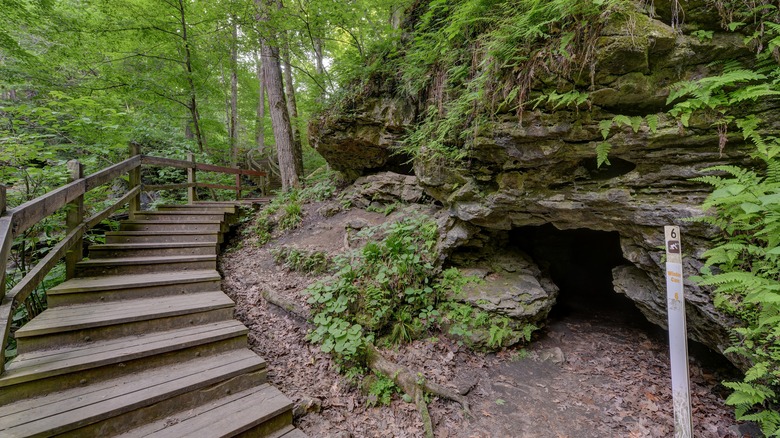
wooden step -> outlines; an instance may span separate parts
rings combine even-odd
[[[177,271],[184,271],[216,269],[216,255],[200,255],[145,257],[101,258],[82,261],[76,264],[76,277],[85,277],[132,274]]]
[[[19,354],[50,348],[58,348],[63,345],[83,344],[158,330],[163,331],[232,319],[234,302],[221,291],[197,293],[183,296],[157,297],[101,303],[91,303],[49,308],[15,332]]]
[[[48,304],[49,308],[84,303],[106,302],[149,297],[158,297],[220,290],[221,277],[216,270],[197,270],[192,271],[151,273],[109,276],[74,278],[52,288],[47,291]]]
[[[165,204],[157,206],[157,210],[162,212],[173,211],[191,211],[214,212],[222,212],[230,214],[235,214],[237,209],[236,205],[204,205],[182,204]]]
[[[124,231],[106,232],[106,243],[110,244],[123,243],[152,243],[175,242],[203,242],[222,243],[222,234],[218,231],[188,231]]]
[[[203,206],[207,206],[211,207],[216,206],[242,205],[247,206],[258,206],[266,204],[270,202],[271,197],[263,197],[261,198],[247,198],[236,201],[197,201],[192,205]]]
[[[174,242],[172,243],[148,243],[126,244],[98,244],[89,246],[89,255],[91,259],[118,257],[163,256],[176,255],[216,255],[217,251],[217,247],[215,243],[201,242]]]
[[[292,418],[292,402],[277,389],[265,383],[260,386],[215,400],[190,411],[181,412],[168,419],[156,422],[120,435],[121,438],[167,438],[190,437],[227,438],[251,431],[256,436],[285,436],[294,430],[290,425]]]
[[[243,391],[262,383],[261,376],[265,370],[265,363],[248,349],[184,362],[118,378],[80,388],[71,389],[36,398],[23,400],[0,407],[0,436],[40,437],[60,434],[76,437],[102,437],[111,436],[127,431],[128,425],[149,423],[198,406],[211,400],[217,394],[226,395]]]
[[[204,357],[229,351],[246,348],[248,329],[238,321],[231,320],[155,333],[149,333],[52,350],[44,350],[20,355],[7,365],[6,371],[0,378],[0,405],[26,398],[44,395],[59,390],[82,386],[132,373],[185,361],[197,357]]]
[[[120,231],[156,231],[160,232],[179,231],[183,231],[216,232],[224,231],[222,221],[208,221],[184,220],[172,222],[162,221],[155,221],[129,220],[120,222]]]
[[[179,221],[225,221],[226,217],[226,213],[220,212],[196,211],[147,211],[143,212],[135,213],[134,220],[146,221],[150,220],[163,221],[170,221],[174,222]]]

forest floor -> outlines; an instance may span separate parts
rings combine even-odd
[[[666,333],[619,311],[598,315],[584,311],[553,317],[528,346],[506,349],[496,354],[475,353],[441,333],[385,352],[386,356],[436,382],[468,393],[472,416],[466,416],[458,403],[433,398],[429,407],[437,437],[673,437],[673,421]],[[250,347],[268,361],[270,381],[296,402],[296,426],[312,437],[422,437],[422,424],[416,407],[396,395],[389,405],[369,407],[370,396],[337,372],[331,358],[305,339],[310,326],[303,320],[267,302],[261,295],[265,289],[307,307],[304,289],[317,278],[288,270],[274,262],[271,248],[286,246],[334,254],[345,251],[345,227],[356,221],[373,225],[396,218],[355,208],[325,219],[317,213],[318,203],[305,206],[304,223],[295,231],[279,236],[261,248],[254,244],[253,237],[238,231],[227,244],[219,265],[224,276],[223,289],[237,302],[237,317],[250,328]],[[735,376],[725,361],[706,355],[692,357],[690,364],[694,430],[695,437],[757,437],[754,426],[736,423],[732,409],[723,404],[727,391],[719,382]]]

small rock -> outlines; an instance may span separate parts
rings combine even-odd
[[[303,396],[295,405],[293,409],[293,414],[294,418],[299,418],[307,414],[312,412],[319,413],[321,410],[321,402],[319,399]]]
[[[345,229],[360,230],[368,226],[368,222],[364,219],[360,218],[356,218],[349,221],[345,224]]]
[[[333,202],[335,203],[327,203],[320,207],[317,211],[319,215],[326,218],[331,217],[335,215],[341,211],[341,207],[340,204]]]
[[[560,365],[566,362],[565,355],[562,350],[558,347],[555,347],[538,352],[538,360],[543,362],[548,361]]]

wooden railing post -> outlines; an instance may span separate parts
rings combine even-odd
[[[69,233],[78,227],[84,221],[84,196],[82,195],[77,197],[67,205],[67,213],[66,220],[67,232]],[[66,261],[66,279],[74,278],[75,273],[76,263],[82,260],[83,254],[83,238],[79,237],[70,250],[68,250],[65,257]],[[66,163],[69,171],[69,182],[75,181],[84,177],[82,164],[74,159]]]
[[[1,184],[0,185],[0,216],[4,215],[6,211],[7,205],[7,190],[5,185]]]
[[[139,166],[136,168],[129,171],[129,191],[141,185],[141,167]],[[135,213],[140,211],[140,190],[139,193],[130,199],[128,208],[129,212],[129,216],[132,220],[135,216]],[[141,149],[140,145],[132,141],[129,146],[129,153],[130,157],[136,156],[141,154]]]
[[[238,173],[235,175],[236,189],[236,199],[237,201],[241,199],[241,175],[242,174]]]
[[[196,181],[196,176],[195,159],[194,155],[191,151],[187,156],[188,159],[194,166],[187,169],[187,183],[190,184],[187,191],[188,197],[188,204],[193,204],[197,199],[197,188],[195,187]]]

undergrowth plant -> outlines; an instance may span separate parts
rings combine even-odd
[[[453,302],[450,297],[459,295],[463,287],[474,279],[462,275],[457,268],[442,270],[437,266],[435,248],[438,237],[438,227],[432,218],[421,215],[403,218],[399,221],[361,230],[361,237],[374,237],[363,248],[336,258],[333,276],[309,286],[307,290],[312,310],[314,328],[308,335],[310,341],[320,344],[323,351],[331,354],[341,370],[354,375],[364,373],[367,345],[408,343],[441,328],[449,328],[451,334],[460,335],[469,330],[484,329],[488,334],[491,345],[501,345],[508,336],[518,336],[508,317],[498,317],[476,309],[472,305]],[[528,325],[521,336],[528,340],[534,327]]]
[[[286,246],[281,246],[271,250],[275,263],[284,265],[287,269],[308,274],[321,274],[326,272],[330,269],[332,262],[329,256],[325,253],[321,251],[308,251]]]
[[[700,277],[696,278],[700,285],[714,287],[714,303],[720,309],[736,317],[739,322],[732,335],[733,345],[726,351],[738,355],[751,364],[742,381],[723,383],[734,392],[725,401],[736,408],[737,419],[758,422],[766,436],[780,437],[780,274],[780,140],[773,131],[772,120],[764,120],[760,111],[747,111],[748,104],[761,106],[776,100],[780,94],[780,68],[777,62],[777,54],[780,47],[780,12],[766,1],[751,5],[746,2],[713,2],[724,19],[724,27],[729,30],[740,29],[749,36],[744,41],[756,50],[756,58],[752,66],[732,61],[710,67],[720,67],[718,74],[697,80],[677,84],[668,98],[675,105],[669,113],[678,118],[682,126],[687,126],[692,117],[700,117],[717,129],[721,154],[727,145],[729,129],[741,133],[744,140],[753,144],[755,160],[762,164],[753,168],[726,165],[712,167],[704,171],[716,173],[694,179],[714,187],[702,206],[709,215],[692,220],[708,223],[720,230],[715,246],[703,254],[706,261]]]
[[[255,236],[255,241],[258,246],[263,246],[272,239],[274,230],[289,231],[297,228],[302,222],[304,213],[302,206],[307,203],[323,201],[332,198],[335,193],[335,185],[329,180],[324,180],[307,187],[278,193],[256,216],[253,224],[246,228],[246,233]]]

